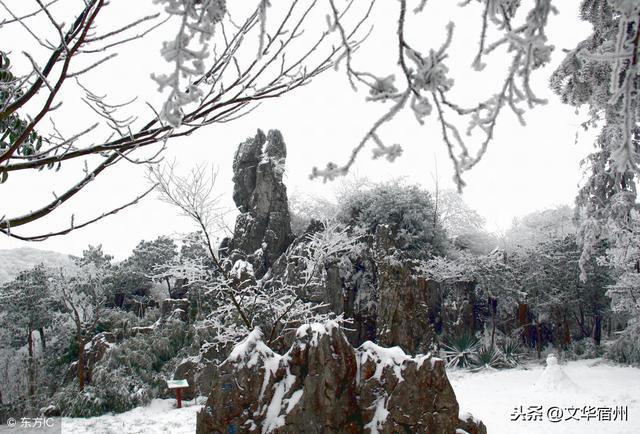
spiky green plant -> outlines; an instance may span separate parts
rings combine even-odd
[[[504,358],[502,352],[495,347],[487,346],[482,346],[472,358],[472,363],[474,370],[489,369],[497,369],[505,365]]]
[[[505,365],[512,368],[516,367],[520,365],[521,361],[525,354],[524,350],[519,340],[514,338],[506,338],[497,345],[502,354]]]
[[[457,335],[451,335],[446,338],[442,348],[442,352],[447,363],[447,367],[461,367],[466,368],[472,366],[474,356],[476,355],[480,347],[480,344],[477,338],[473,335],[469,333],[462,333]]]

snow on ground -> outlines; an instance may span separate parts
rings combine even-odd
[[[484,421],[490,434],[621,434],[640,433],[640,369],[615,365],[601,359],[591,359],[560,364],[545,371],[544,364],[528,365],[523,368],[496,371],[491,369],[475,373],[459,370],[449,370],[448,374],[460,404],[460,413],[469,412]],[[196,412],[200,410],[205,400],[202,396],[196,401],[186,402],[184,408],[175,410],[175,399],[155,399],[147,406],[134,409],[125,413],[91,418],[62,418],[62,432],[72,434],[88,433],[103,434],[157,434],[161,433],[180,434],[191,434],[195,432]],[[617,405],[628,408],[628,421],[597,421],[598,408],[611,408],[614,412]],[[550,407],[558,407],[563,410],[562,421],[550,422],[547,412]],[[586,421],[589,412],[582,411],[591,407],[594,409],[594,417]],[[539,410],[543,421],[524,420],[528,417],[535,418]],[[574,415],[582,420],[563,420]],[[517,421],[510,420],[518,414],[522,415]],[[609,410],[600,410],[600,415],[607,414]],[[566,410],[569,406],[578,410]]]
[[[179,409],[175,408],[175,399],[155,399],[148,405],[144,407],[139,407],[124,413],[87,418],[62,418],[62,433],[67,434],[156,434],[194,434],[196,429],[196,413],[202,408],[205,401],[204,396],[194,401],[183,401],[183,408]]]
[[[545,370],[544,364],[509,370],[487,370],[475,373],[459,370],[449,370],[447,374],[452,384],[460,405],[461,413],[469,412],[486,423],[489,434],[579,434],[621,434],[640,433],[640,369],[615,365],[601,359],[591,359],[570,362]],[[598,415],[605,419],[611,407],[611,420],[620,406],[628,408],[628,421],[613,421],[598,421]],[[535,419],[539,413],[542,417],[541,421],[525,419]],[[562,409],[562,415],[556,408],[549,411],[553,406]],[[549,419],[559,419],[555,423]],[[518,420],[512,419],[519,415]]]

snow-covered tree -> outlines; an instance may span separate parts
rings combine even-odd
[[[566,205],[530,213],[521,218],[514,219],[510,228],[506,231],[502,237],[502,243],[504,248],[508,251],[512,251],[516,249],[525,249],[533,247],[550,239],[563,238],[576,233],[576,227],[574,221],[574,210],[567,206]]]
[[[435,208],[434,202],[430,193],[416,185],[406,185],[399,181],[394,181],[386,183],[377,184],[372,187],[350,192],[348,196],[340,199],[339,219],[352,226],[357,226],[371,235],[375,234],[379,225],[388,225],[397,238],[399,245],[407,256],[419,259],[423,259],[444,253],[446,248],[446,233],[442,226]]]
[[[73,325],[78,357],[77,366],[77,378],[80,391],[84,389],[86,377],[85,368],[85,347],[88,341],[92,338],[107,301],[107,293],[104,281],[105,270],[89,262],[80,266],[75,274],[69,275],[62,271],[53,279],[54,290],[57,294],[57,298],[62,310],[70,319]]]
[[[44,331],[50,324],[53,318],[55,302],[51,289],[51,285],[48,273],[43,265],[39,265],[30,270],[21,271],[14,280],[0,287],[0,319],[2,320],[3,328],[7,328],[12,334],[9,344],[16,349],[26,345],[28,350],[27,367],[27,383],[29,396],[34,396],[36,389],[36,351],[34,333],[38,332],[41,354],[46,348],[47,338]]]
[[[177,256],[177,245],[171,237],[165,236],[161,236],[152,241],[141,241],[134,249],[131,256],[128,260],[129,263],[140,270],[153,280],[162,281],[166,283],[169,296],[171,298],[171,280],[174,276],[170,272],[170,268]]]
[[[464,234],[471,234],[483,231],[485,223],[485,219],[475,210],[471,208],[457,191],[448,189],[446,190],[439,190],[434,193],[434,198],[437,214],[442,225],[449,237],[456,238]]]

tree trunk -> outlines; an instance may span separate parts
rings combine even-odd
[[[599,346],[601,342],[602,330],[602,318],[600,315],[596,315],[595,318],[593,330],[593,335],[592,335],[595,345]]]
[[[166,278],[165,279],[167,284],[168,290],[168,295],[170,299],[173,298],[171,292],[170,278],[168,277]]]
[[[497,304],[498,300],[494,297],[490,297],[489,302],[491,310],[492,318],[492,322],[491,343],[491,349],[495,348],[494,347],[495,342],[496,322]]]
[[[77,369],[79,385],[79,390],[82,391],[84,390],[85,380],[85,361],[84,352],[85,344],[84,339],[79,335],[77,339],[78,347],[78,367]]]
[[[28,330],[28,334],[27,338],[28,342],[28,364],[27,368],[28,382],[28,394],[30,398],[35,394],[35,381],[34,358],[33,338],[32,335],[33,331],[29,325]]]
[[[521,329],[521,333],[523,340],[526,344],[530,346],[530,326],[527,320],[528,314],[528,305],[521,302],[518,306],[518,325]]]
[[[42,327],[41,326],[38,330],[39,335],[40,339],[41,347],[43,353],[45,352],[46,348],[46,341],[45,337],[44,328]]]
[[[563,316],[563,340],[562,342],[563,348],[567,349],[566,348],[571,342],[571,337],[566,311]]]
[[[537,356],[539,360],[541,357],[541,352],[542,346],[541,337],[540,322],[536,320],[536,346]]]

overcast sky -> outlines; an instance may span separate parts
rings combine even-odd
[[[556,48],[552,64],[536,75],[533,86],[550,104],[526,113],[527,126],[521,127],[513,115],[504,111],[486,156],[471,172],[465,173],[464,200],[487,219],[488,230],[504,231],[513,219],[534,211],[562,204],[572,204],[582,175],[578,162],[592,149],[593,133],[579,133],[579,124],[585,119],[572,108],[562,105],[547,87],[546,80],[563,56],[562,50],[571,48],[588,34],[589,27],[577,19],[578,0],[559,1],[560,14],[553,17],[547,32]],[[357,143],[374,121],[384,113],[387,106],[364,101],[366,92],[353,93],[342,70],[329,71],[306,87],[277,100],[268,101],[246,117],[227,124],[208,126],[189,137],[173,140],[165,154],[166,161],[174,161],[185,172],[198,163],[210,163],[219,167],[217,191],[226,194],[227,206],[231,207],[231,165],[236,146],[259,129],[280,129],[288,146],[286,182],[290,194],[330,196],[333,186],[307,178],[313,166],[323,167],[329,161],[344,163]],[[438,48],[444,38],[444,26],[449,19],[455,19],[456,30],[448,64],[459,87],[456,94],[462,101],[478,101],[487,98],[500,87],[506,72],[507,55],[495,56],[486,72],[476,74],[470,68],[480,31],[480,4],[461,9],[450,0],[430,0],[420,26],[412,28],[409,34],[413,44],[425,52],[430,48]],[[27,246],[79,255],[88,244],[102,244],[105,251],[122,260],[140,240],[193,230],[192,224],[153,196],[86,229],[38,243],[23,243],[4,237],[0,239],[0,249]],[[437,171],[440,188],[453,188],[451,164],[440,136],[439,126],[432,116],[423,127],[419,125],[408,111],[383,130],[383,137],[390,143],[401,143],[405,153],[393,163],[371,159],[371,150],[367,149],[361,154],[351,174],[377,181],[400,177],[433,190]],[[136,111],[143,121],[150,116],[145,101],[157,105],[163,100],[149,76],[151,72],[168,69],[159,56],[160,41],[171,38],[172,27],[167,24],[145,39],[131,44],[102,69],[86,77],[85,82],[96,94],[108,94],[114,103],[139,95]],[[27,227],[23,232],[27,234],[60,229],[67,225],[71,214],[81,221],[133,198],[147,187],[143,167],[123,163],[107,171],[74,199],[42,221]],[[68,163],[59,173],[33,172],[11,176],[7,184],[0,186],[0,214],[14,215],[33,209],[79,177],[78,167]],[[381,1],[373,16],[374,32],[356,56],[356,65],[384,77],[395,68],[394,20],[397,2]],[[77,101],[79,93],[70,91],[63,95],[64,104],[56,115],[56,124],[68,134],[95,121],[93,115]],[[113,0],[109,12],[98,25],[107,30],[122,24],[122,15],[131,19],[157,9],[150,0],[127,1]],[[0,28],[0,38],[32,47],[32,42],[24,30],[16,26]],[[315,19],[307,32],[321,32],[327,25],[323,19]],[[28,11],[36,3],[26,0],[21,2]],[[55,9],[60,14],[73,8]],[[523,8],[532,2],[523,1]]]

